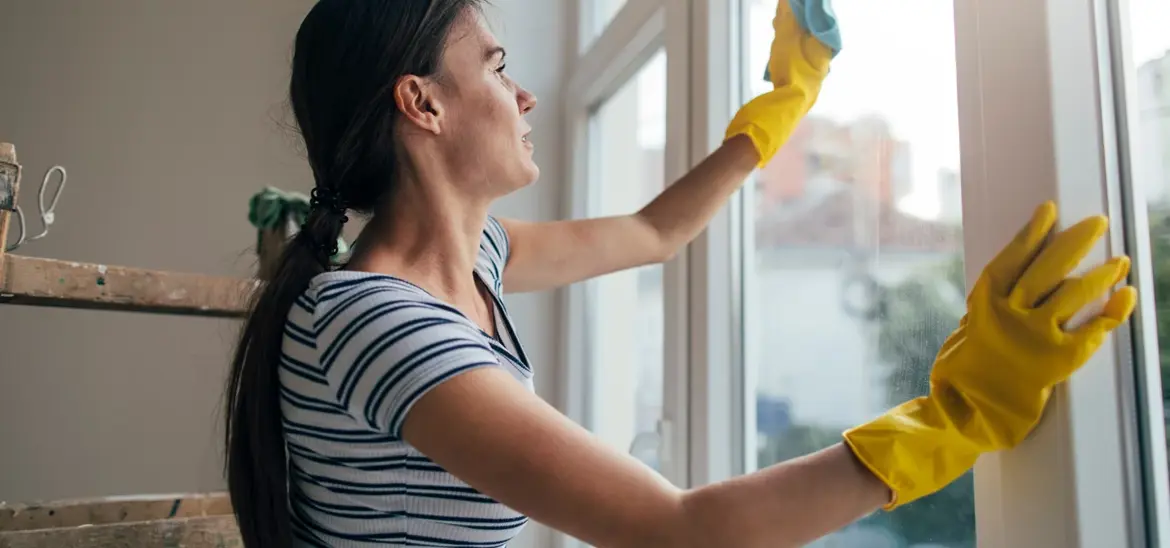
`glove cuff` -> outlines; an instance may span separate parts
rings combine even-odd
[[[914,399],[899,406],[870,422],[846,431],[843,435],[844,441],[861,463],[892,490],[892,499],[882,509],[889,511],[940,490],[971,468],[981,452],[961,436],[942,406],[928,396]]]

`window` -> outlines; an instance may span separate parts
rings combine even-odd
[[[1081,548],[1170,545],[1170,401],[1160,387],[1170,379],[1169,345],[1170,322],[1170,222],[1169,35],[1164,32],[1170,9],[1163,0],[994,2],[975,0],[834,0],[846,44],[815,106],[771,164],[760,170],[680,257],[664,265],[568,289],[565,409],[612,443],[666,469],[668,480],[691,487],[725,479],[837,443],[843,430],[927,390],[928,373],[939,347],[964,312],[965,296],[982,268],[1043,200],[1057,201],[1063,227],[1093,213],[1110,215],[1111,232],[1084,265],[1127,252],[1142,300],[1130,326],[1118,330],[1070,381],[1058,387],[1038,428],[1019,449],[984,455],[973,471],[940,492],[892,513],[878,512],[813,544],[820,547],[975,548]],[[571,71],[567,104],[572,217],[632,211],[715,149],[735,108],[772,86],[763,80],[777,0],[586,0],[586,48]],[[650,160],[641,135],[649,117],[661,138],[658,177],[635,180]],[[652,70],[660,88],[638,102]]]
[[[1153,285],[1153,312],[1156,322],[1156,352],[1148,352],[1147,368],[1158,371],[1161,391],[1150,381],[1145,392],[1153,419],[1160,420],[1163,432],[1170,431],[1170,351],[1170,230],[1170,89],[1162,84],[1170,75],[1170,35],[1165,32],[1166,22],[1170,20],[1170,5],[1160,0],[1130,0],[1128,16],[1124,18],[1128,31],[1132,71],[1123,75],[1135,91],[1128,96],[1136,103],[1129,106],[1129,154],[1131,165],[1130,190],[1140,206],[1144,200],[1150,253],[1149,262]],[[1166,469],[1165,453],[1147,448],[1148,466]],[[1141,231],[1145,228],[1133,226],[1132,230]],[[1154,342],[1150,340],[1147,344],[1153,350]]]
[[[585,400],[586,426],[603,439],[657,469],[659,465],[659,439],[657,433],[663,402],[663,357],[664,341],[663,268],[659,264],[607,275],[588,283],[588,394]],[[638,72],[594,110],[589,121],[590,158],[587,166],[592,216],[626,214],[638,210],[664,188],[665,103],[666,81],[665,51],[658,50]]]
[[[833,4],[849,44],[835,60],[818,102],[774,160],[758,172],[749,186],[753,207],[743,215],[747,242],[755,242],[745,256],[745,309],[747,364],[754,382],[756,461],[760,468],[839,443],[842,430],[872,418],[896,404],[925,393],[933,357],[964,311],[964,290],[957,103],[952,4],[935,0],[898,1],[838,0]],[[891,513],[879,513],[823,540],[823,546],[870,548],[916,546],[963,548],[975,545],[973,485],[970,474],[939,493]],[[762,77],[773,35],[772,22],[777,0],[743,0],[743,88],[753,97],[772,88]],[[899,72],[902,86],[889,85],[889,59],[918,57],[913,73]],[[889,38],[917,34],[916,42]]]
[[[606,28],[614,19],[617,14],[628,0],[582,0],[581,5],[584,12],[582,19],[585,23],[585,27],[582,31],[585,39],[582,45],[587,48]]]

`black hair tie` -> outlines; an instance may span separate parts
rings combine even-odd
[[[310,211],[325,209],[325,213],[334,215],[342,225],[348,221],[346,205],[339,195],[328,188],[315,187],[311,190],[309,204]],[[328,266],[330,259],[336,256],[339,252],[339,239],[335,238],[331,241],[314,241],[318,250],[322,264]],[[319,240],[316,236],[312,240]]]
[[[341,222],[344,223],[349,220],[346,214],[348,209],[339,195],[329,189],[320,187],[314,187],[311,191],[309,204],[311,209],[319,209],[323,207],[329,212],[341,218]]]

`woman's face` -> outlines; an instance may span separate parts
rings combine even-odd
[[[533,158],[534,146],[529,137],[532,128],[523,117],[535,107],[536,98],[505,74],[505,52],[487,26],[481,15],[472,9],[451,30],[438,78],[428,88],[428,94],[433,94],[433,104],[437,106],[435,144],[456,184],[467,185],[466,191],[494,198],[531,184],[540,174]]]

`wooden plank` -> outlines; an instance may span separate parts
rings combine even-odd
[[[12,144],[0,142],[0,259],[4,257],[6,253],[9,225],[12,214],[17,205],[21,168],[17,160],[15,148]],[[3,261],[0,260],[0,279],[3,279],[4,266]]]
[[[246,315],[250,296],[261,283],[258,279],[241,279],[64,261],[7,254],[0,258],[0,302],[25,305],[220,317],[242,317]]]
[[[148,547],[185,548],[227,548],[242,547],[243,543],[233,516],[213,516],[161,520],[26,531],[0,532],[0,548],[139,548]]]
[[[126,496],[79,499],[34,503],[0,504],[0,532],[99,525],[182,518],[232,515],[232,508],[228,494],[222,493],[135,496]]]

